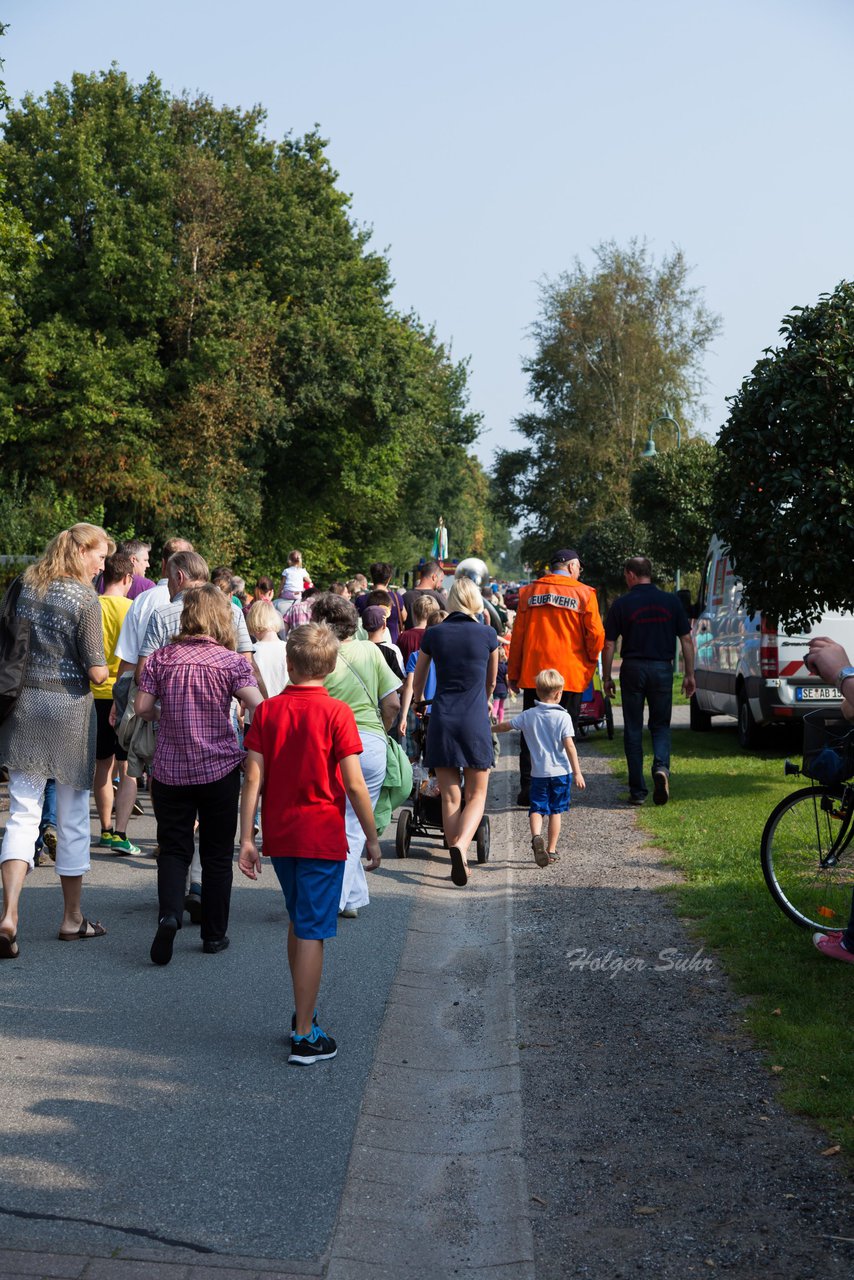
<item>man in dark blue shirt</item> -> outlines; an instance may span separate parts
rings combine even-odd
[[[683,693],[690,698],[695,689],[693,645],[686,611],[676,595],[663,592],[652,584],[652,565],[646,557],[637,556],[625,561],[624,575],[629,592],[612,603],[605,622],[605,643],[603,653],[603,681],[605,694],[612,697],[616,691],[612,675],[612,665],[618,637],[622,636],[620,682],[624,729],[624,745],[629,777],[629,804],[643,805],[648,793],[644,777],[642,740],[644,703],[648,705],[653,751],[652,779],[654,804],[666,804],[669,798],[673,664],[676,640],[680,641],[684,662]]]

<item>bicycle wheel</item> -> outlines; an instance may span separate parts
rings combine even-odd
[[[845,928],[850,914],[854,884],[854,857],[848,847],[854,833],[850,812],[843,811],[841,789],[810,787],[792,793],[775,808],[766,824],[761,841],[761,864],[766,883],[776,903],[789,918],[801,927],[822,931]]]

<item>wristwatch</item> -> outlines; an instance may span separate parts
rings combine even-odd
[[[842,685],[845,680],[854,676],[854,666],[843,666],[838,673],[836,677],[836,685],[840,692],[842,691]]]

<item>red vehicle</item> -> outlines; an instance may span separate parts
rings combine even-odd
[[[584,737],[590,729],[606,728],[608,739],[614,738],[614,721],[610,698],[604,694],[602,687],[601,662],[590,683],[583,693],[578,722],[578,737]]]
[[[506,586],[503,591],[503,598],[505,606],[515,612],[518,607],[519,594],[520,588],[519,584]]]

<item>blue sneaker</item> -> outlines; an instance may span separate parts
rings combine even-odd
[[[337,1053],[337,1042],[316,1025],[309,1036],[303,1036],[291,1035],[291,1050],[288,1060],[289,1064],[310,1065],[315,1062],[334,1058]]]

